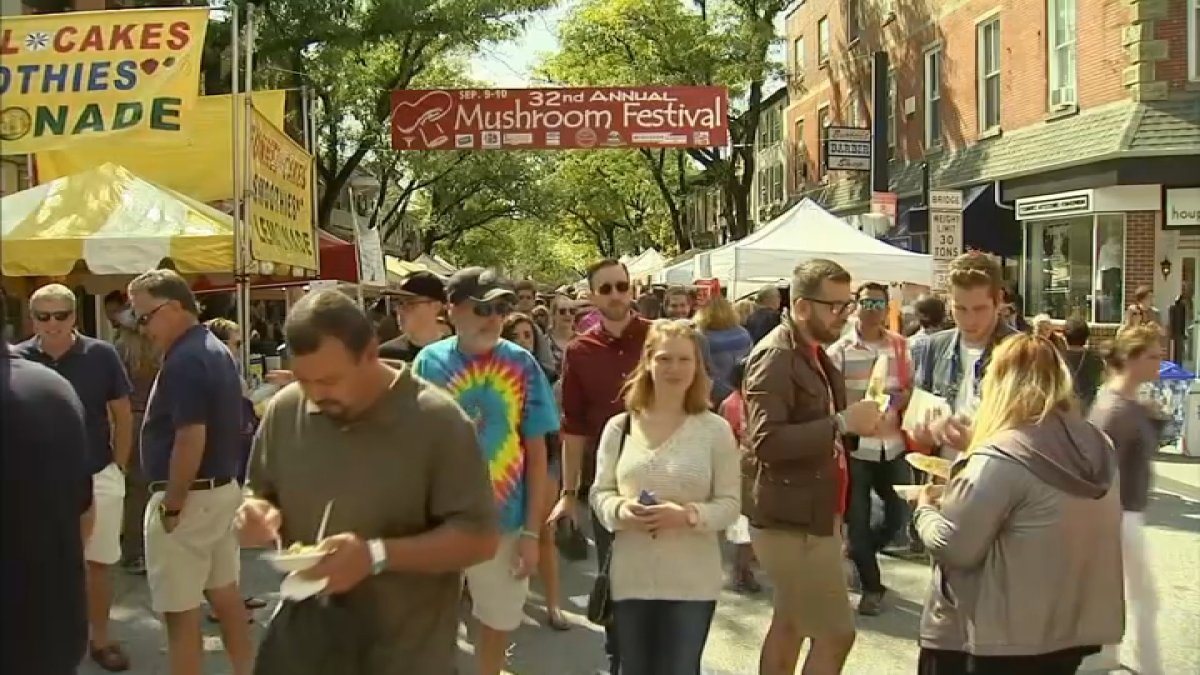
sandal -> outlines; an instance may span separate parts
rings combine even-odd
[[[122,672],[127,671],[131,668],[129,659],[120,646],[116,642],[103,647],[98,648],[93,646],[89,646],[89,651],[91,659],[104,670],[108,672]]]
[[[547,612],[546,623],[547,626],[556,631],[569,631],[572,625],[565,619],[561,615],[560,611]]]

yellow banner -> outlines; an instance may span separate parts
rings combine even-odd
[[[115,137],[102,137],[73,144],[70,149],[40,152],[36,154],[37,181],[42,184],[66,176],[76,175],[107,162],[121,165],[137,176],[207,203],[234,199],[232,167],[233,149],[233,96],[200,96],[189,116],[187,127],[171,137],[175,142],[142,142],[160,134],[150,131],[138,131]],[[254,92],[252,100],[255,107],[277,128],[283,128],[286,92],[279,90]]]
[[[0,155],[22,154],[65,147],[81,137],[119,134],[148,129],[169,133],[180,131],[188,122],[187,117],[198,95],[199,72],[209,10],[203,9],[159,9],[82,12],[6,17],[0,30]]]
[[[317,240],[313,221],[312,156],[257,111],[251,111],[250,138],[253,157],[249,174],[250,192],[251,253],[254,260],[288,265],[314,270],[319,269]]]

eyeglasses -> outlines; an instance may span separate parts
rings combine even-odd
[[[475,304],[472,311],[477,316],[481,318],[488,318],[494,316],[505,316],[512,312],[512,304],[503,301],[488,303],[479,303]]]
[[[608,295],[612,294],[614,290],[618,293],[624,294],[629,292],[631,288],[631,284],[627,281],[620,281],[622,282],[610,283],[606,283],[602,284],[598,287],[596,292],[601,295]]]
[[[68,320],[74,314],[74,310],[64,310],[48,312],[36,311],[32,312],[33,318],[39,322],[48,322],[52,319],[58,322],[63,322]]]
[[[886,309],[888,304],[886,300],[880,299],[870,298],[857,301],[857,304],[860,309],[870,311],[880,311]]]
[[[153,316],[157,313],[169,303],[169,301],[160,304],[148,312],[136,317],[136,324],[140,327],[144,327],[152,320]]]
[[[814,303],[829,307],[832,313],[836,315],[843,315],[853,311],[857,307],[858,303],[854,300],[843,302],[829,301],[821,299],[809,297],[804,297],[801,299]]]
[[[561,316],[573,316],[577,312],[572,308],[558,308],[556,311],[557,314]]]

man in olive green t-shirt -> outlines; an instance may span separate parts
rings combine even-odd
[[[328,555],[303,575],[328,581],[323,593],[342,595],[361,633],[372,637],[365,656],[366,671],[376,675],[450,675],[454,672],[462,570],[494,556],[498,541],[496,516],[490,483],[472,424],[449,395],[413,375],[406,365],[397,370],[378,361],[378,344],[369,320],[350,298],[335,290],[307,295],[293,309],[284,327],[297,382],[280,391],[269,404],[255,441],[247,482],[254,497],[243,504],[240,521],[245,543],[268,544],[278,532],[285,546],[293,542],[317,543]],[[326,504],[333,503],[324,541],[314,542]]]

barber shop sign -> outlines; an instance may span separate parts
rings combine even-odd
[[[1165,229],[1200,229],[1200,188],[1186,188],[1182,189],[1166,189],[1165,209],[1163,225]]]

